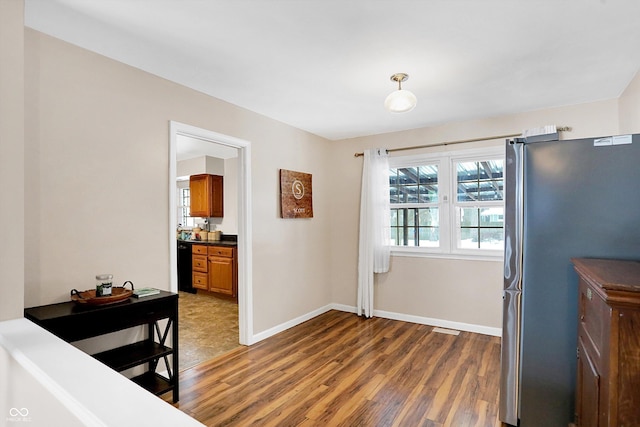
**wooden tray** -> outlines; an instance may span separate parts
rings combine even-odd
[[[100,305],[111,304],[123,301],[129,298],[133,294],[132,290],[121,287],[112,287],[112,295],[96,297],[96,290],[93,289],[80,292],[75,289],[71,291],[71,300],[77,303],[91,305]]]

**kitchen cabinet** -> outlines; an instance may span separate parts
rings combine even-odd
[[[576,400],[576,422],[578,427],[627,427],[640,425],[640,340],[640,262],[634,260],[584,259],[571,259],[578,274],[578,330]]]
[[[218,175],[202,174],[190,176],[190,217],[224,217],[223,188],[223,177]]]
[[[229,247],[225,247],[209,246],[208,251],[209,289],[210,291],[224,294],[235,297],[237,294],[237,259],[235,255],[235,248]]]
[[[203,245],[193,245],[192,246],[192,286],[197,289],[208,290],[208,273],[207,250],[207,246]]]
[[[193,285],[195,288],[226,295],[233,297],[237,297],[237,256],[235,247],[230,247],[211,245],[196,245],[192,245],[193,273]]]
[[[130,379],[154,394],[159,395],[172,391],[174,403],[179,401],[178,338],[178,294],[161,291],[156,295],[130,299],[114,304],[88,306],[70,301],[42,306],[28,308],[24,310],[25,317],[45,329],[67,342],[73,342],[143,325],[147,326],[148,335],[146,339],[92,355],[98,360],[119,372],[138,366],[146,365],[145,372]],[[168,376],[162,375],[156,370],[161,359]],[[160,321],[164,319],[168,320],[162,331]]]

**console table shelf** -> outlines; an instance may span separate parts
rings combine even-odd
[[[147,362],[152,362],[173,353],[173,349],[155,342],[146,340],[103,352],[93,355],[93,357],[117,371],[122,371]]]
[[[118,372],[144,364],[148,365],[146,372],[130,379],[156,395],[172,391],[174,404],[179,399],[178,362],[178,294],[162,291],[158,294],[141,298],[132,298],[115,304],[99,306],[87,306],[69,301],[61,303],[24,309],[25,317],[67,342],[72,342],[142,325],[147,325],[148,338],[144,340],[95,354],[92,356]],[[160,361],[164,361],[164,366],[168,374],[168,378],[158,374],[157,368]],[[158,322],[167,318],[167,322],[162,332]],[[171,332],[171,346],[165,344]]]

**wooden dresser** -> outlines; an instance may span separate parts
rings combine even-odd
[[[577,371],[576,396],[576,422],[579,427],[629,427],[640,426],[640,261],[576,258],[572,260],[579,277]]]

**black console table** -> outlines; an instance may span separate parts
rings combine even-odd
[[[25,317],[67,342],[72,342],[146,324],[148,328],[148,338],[142,341],[92,355],[97,359],[118,372],[140,365],[148,363],[148,370],[142,374],[130,379],[158,396],[172,390],[174,403],[179,400],[178,361],[178,294],[160,291],[160,294],[138,298],[132,297],[124,301],[108,305],[89,306],[72,302],[72,301],[24,309]],[[168,373],[168,378],[159,374],[156,369],[161,358]],[[168,319],[166,326],[162,332],[158,322],[163,319]],[[169,331],[171,331],[171,347],[166,345]],[[172,356],[172,365],[168,359],[168,355]]]

